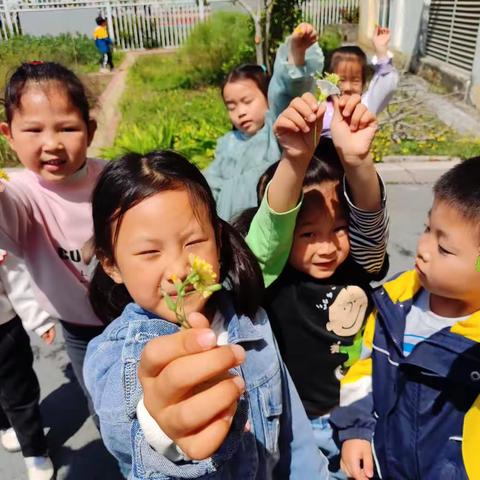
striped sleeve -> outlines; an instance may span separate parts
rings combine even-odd
[[[344,186],[345,198],[349,208],[350,217],[349,220],[349,235],[352,258],[367,272],[373,274],[380,272],[385,261],[389,230],[389,221],[388,212],[386,206],[386,193],[384,183],[379,175],[382,199],[382,206],[378,211],[372,212],[359,209],[353,203],[348,194],[348,185],[344,176]]]

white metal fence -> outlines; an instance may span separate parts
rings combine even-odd
[[[302,6],[303,15],[305,20],[313,24],[320,34],[326,25],[334,24],[347,23],[348,19],[356,12],[358,12],[359,4],[359,0],[307,0]]]
[[[78,30],[91,33],[94,27],[93,19],[99,12],[107,19],[110,36],[114,39],[118,47],[125,50],[158,47],[177,47],[186,39],[194,26],[208,17],[211,8],[202,0],[0,0],[0,41],[25,32],[27,22],[37,34],[48,14],[60,23],[67,20],[73,25],[88,18],[88,25]],[[343,23],[358,9],[359,0],[308,0],[301,6],[305,20],[313,23],[319,32],[323,31],[325,25]]]
[[[40,24],[42,15],[54,12],[57,16],[61,10],[65,16],[83,10],[92,10],[91,24],[86,27],[93,32],[94,25],[93,20],[98,13],[107,18],[109,33],[120,49],[138,49],[160,47],[177,47],[186,39],[194,26],[205,19],[209,14],[210,8],[204,5],[203,0],[136,0],[87,0],[83,1],[69,0],[18,0],[14,2],[8,0],[0,4],[0,40],[9,38],[14,35],[25,33],[22,28],[22,19],[29,15],[30,23],[32,14],[36,15]]]

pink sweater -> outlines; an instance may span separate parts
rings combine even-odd
[[[40,304],[51,315],[67,322],[83,325],[102,325],[90,306],[88,298],[88,285],[96,263],[91,246],[93,234],[93,225],[91,207],[91,195],[97,179],[105,164],[102,160],[88,159],[85,167],[67,180],[63,182],[47,182],[29,170],[19,170],[10,174],[10,181],[2,182],[6,189],[0,195],[0,247],[24,259],[33,281],[35,293]]]

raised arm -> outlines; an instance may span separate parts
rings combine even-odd
[[[393,96],[398,84],[399,77],[398,72],[394,66],[392,60],[393,55],[389,52],[388,47],[390,39],[390,30],[387,28],[377,27],[374,33],[373,42],[375,50],[375,55],[371,61],[374,66],[375,72],[367,90],[362,97],[362,101],[372,113],[377,115],[385,109]]]
[[[307,92],[313,92],[315,85],[314,74],[323,71],[324,59],[323,53],[317,42],[317,33],[311,25],[302,22],[279,48],[275,60],[273,72],[268,91],[269,113],[275,120],[288,106],[292,99]]]

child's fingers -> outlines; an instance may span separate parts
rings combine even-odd
[[[354,95],[347,96],[347,98],[346,99],[342,99],[344,104],[343,106],[342,113],[343,117],[350,117],[353,113],[356,107],[361,101],[361,97],[357,94],[352,94]]]
[[[360,104],[356,105],[356,106],[351,116],[350,123],[350,127],[351,131],[355,131],[358,129],[360,121],[362,117],[367,110],[366,106],[360,103]]]
[[[358,123],[358,129],[363,129],[367,127],[372,126],[377,123],[376,122],[376,117],[373,113],[368,110],[366,110],[362,115]]]
[[[365,450],[363,456],[363,469],[364,473],[367,478],[372,478],[374,473],[373,460],[372,454],[370,446],[368,446]]]
[[[300,128],[292,121],[286,117],[282,115],[282,116],[278,118],[276,122],[275,121],[274,129],[273,129],[276,136],[278,137],[285,133],[295,132],[299,132]]]
[[[207,350],[216,346],[216,336],[212,330],[205,328],[198,329],[194,328],[191,329],[185,329],[171,335],[157,337],[147,343],[142,353],[139,365],[138,372],[140,379],[144,377],[155,377],[161,372],[163,368],[174,360],[180,357],[193,354]]]
[[[218,450],[223,443],[230,429],[233,418],[233,416],[230,411],[226,412],[222,412],[215,421],[214,421],[202,430],[184,438],[178,439],[177,444],[188,457],[193,460],[202,460],[209,457]]]
[[[314,112],[318,111],[319,106],[318,101],[314,95],[310,92],[305,92],[300,98],[309,105],[310,109]]]
[[[298,97],[291,100],[290,107],[286,110],[294,110],[299,113],[304,120],[311,123],[315,121],[316,117],[315,113],[318,109],[318,101],[316,104],[312,104],[311,100],[307,96],[307,101],[303,98]]]
[[[305,119],[298,111],[293,108],[289,108],[283,112],[282,116],[286,118],[292,122],[301,130],[305,133],[309,132],[309,127]]]
[[[240,345],[226,345],[215,349],[192,355],[181,357],[167,365],[158,376],[156,383],[156,387],[166,405],[182,400],[186,393],[195,387],[241,364],[245,358],[245,351]]]
[[[234,414],[238,400],[245,388],[244,380],[238,376],[234,376],[220,382],[213,386],[185,400],[166,409],[162,415],[166,418],[176,419],[173,428],[176,432],[176,437],[182,437],[203,428],[214,420],[222,412],[228,411]]]

